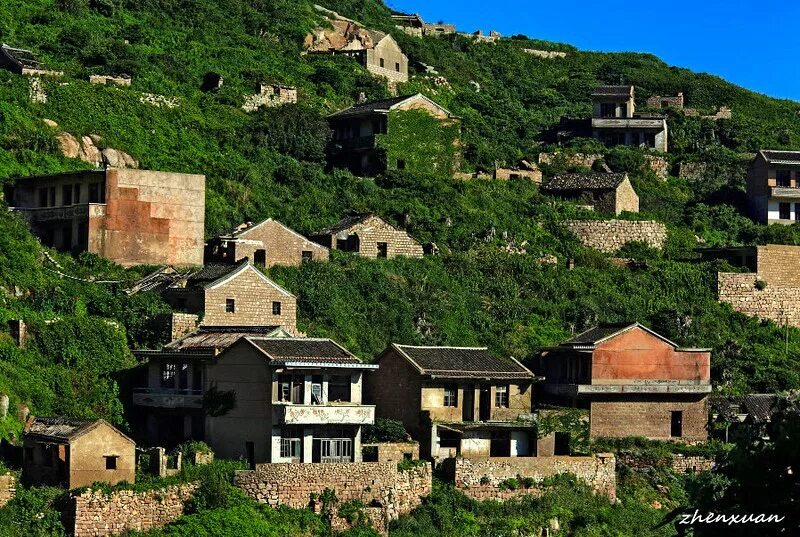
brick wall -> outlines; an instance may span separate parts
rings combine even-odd
[[[199,318],[197,314],[179,313],[166,314],[166,321],[169,323],[170,342],[180,338],[196,329],[199,322]]]
[[[617,251],[627,243],[636,241],[643,242],[654,248],[662,249],[667,237],[667,230],[664,224],[653,221],[626,221],[622,220],[592,221],[578,221],[574,220],[564,222],[565,227],[577,235],[580,241],[586,246],[608,253],[613,253]]]
[[[404,471],[399,471],[395,462],[377,463],[309,464],[258,464],[255,471],[241,471],[236,474],[235,483],[254,499],[272,506],[285,505],[294,508],[317,507],[310,502],[311,494],[320,494],[327,488],[334,490],[339,501],[343,502],[358,500],[367,505],[380,506],[385,520],[393,520],[421,505],[421,498],[430,494],[432,485],[432,471],[430,463]]]
[[[74,537],[98,537],[122,534],[129,530],[144,531],[164,526],[183,515],[185,502],[189,499],[197,488],[197,483],[170,486],[166,488],[142,492],[123,490],[108,494],[100,490],[88,490],[74,497]]]
[[[628,394],[618,397],[597,398],[591,402],[590,419],[590,438],[641,436],[652,439],[668,440],[677,438],[671,438],[671,411],[683,411],[682,428],[682,435],[679,440],[690,442],[707,440],[708,408],[706,395],[666,396],[653,396]]]
[[[796,268],[800,263],[800,246],[782,245],[771,244],[757,247],[757,268],[758,276],[769,284],[791,285],[800,287],[800,273]]]
[[[423,257],[423,249],[420,244],[404,231],[395,228],[377,217],[371,217],[349,229],[349,233],[358,235],[360,245],[359,254],[370,258],[377,258],[377,243],[382,242],[388,243],[387,257],[391,258],[399,256],[414,257]],[[332,237],[332,246],[336,247],[336,237]]]
[[[787,324],[796,327],[800,327],[800,286],[783,285],[765,280],[766,287],[760,290],[755,286],[760,276],[750,273],[718,273],[718,297],[720,301],[730,304],[734,310],[744,314],[762,319],[771,320],[780,325]]]
[[[10,474],[5,475],[0,475],[0,508],[7,504],[10,500],[14,498],[16,490],[16,480],[14,476]]]
[[[508,458],[504,457],[468,458],[458,457],[445,460],[442,464],[442,469],[449,479],[468,496],[479,500],[490,499],[503,500],[523,494],[534,494],[538,491],[534,488],[530,489],[504,490],[499,487],[507,479],[531,478],[538,483],[550,476],[565,473],[571,473],[592,486],[596,493],[605,495],[612,499],[616,497],[615,457],[609,453],[588,457],[572,457],[564,456],[542,457],[524,457]]]

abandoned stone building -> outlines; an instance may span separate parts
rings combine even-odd
[[[227,233],[219,235],[207,241],[205,263],[236,263],[248,258],[255,265],[269,268],[277,265],[286,266],[298,266],[305,262],[318,261],[327,261],[329,257],[329,249],[310,240],[279,222],[270,218],[257,223],[248,222]]]
[[[773,224],[792,224],[800,221],[800,151],[762,150],[756,156],[749,169],[747,177],[747,196],[752,216],[758,223]]]
[[[633,86],[600,86],[592,93],[593,113],[591,124],[592,136],[608,146],[615,146],[620,145],[645,148],[651,148],[661,152],[668,152],[668,128],[665,116],[635,114],[635,90]]]
[[[640,436],[652,439],[692,442],[707,440],[708,398],[711,391],[710,374],[710,350],[682,348],[641,324],[600,325],[557,346],[544,350],[539,357],[536,371],[546,379],[540,385],[543,402],[586,408],[590,410],[590,434],[591,438]]]
[[[408,34],[417,37],[434,36],[456,34],[456,27],[452,24],[440,23],[434,24],[425,22],[420,15],[414,14],[396,13],[391,16],[397,27]]]
[[[536,183],[541,183],[543,176],[542,172],[537,165],[528,161],[523,159],[518,164],[511,166],[496,165],[493,175],[494,180],[503,180],[526,179]]]
[[[345,218],[339,222],[313,235],[312,239],[328,248],[353,253],[370,258],[393,258],[398,256],[413,257],[422,257],[424,252],[422,246],[407,233],[393,226],[374,214],[353,215]]]
[[[10,207],[22,215],[44,244],[65,251],[94,253],[124,266],[168,264],[178,266],[201,266],[203,259],[205,207],[205,176],[132,169],[107,169],[103,170],[69,172],[55,175],[19,178],[5,188],[5,197]]]
[[[164,293],[165,300],[177,310],[187,313],[202,314],[202,323],[207,326],[282,326],[289,334],[297,334],[296,320],[297,314],[296,297],[271,280],[246,259],[236,264],[210,264],[170,287]]]
[[[377,417],[400,420],[414,439],[420,442],[420,455],[424,458],[442,459],[455,456],[474,457],[524,457],[537,455],[537,440],[531,410],[532,385],[536,379],[532,372],[511,357],[503,358],[494,356],[485,348],[443,347],[425,347],[393,344],[378,357],[379,370],[366,378],[366,401],[377,406]]]
[[[626,173],[597,173],[581,174],[575,173],[554,176],[549,182],[542,187],[543,191],[551,195],[575,201],[595,211],[618,215],[624,212],[639,213],[639,199]]]
[[[414,170],[413,164],[404,155],[390,159],[381,143],[392,132],[394,112],[421,111],[438,120],[441,125],[446,126],[460,125],[460,119],[424,95],[418,94],[359,104],[328,116],[328,121],[333,132],[329,150],[329,162],[333,167],[349,169],[355,175],[371,177],[383,173],[388,169],[405,169]],[[412,153],[422,148],[416,146],[413,140],[407,140],[405,150]],[[450,165],[452,169],[443,171],[452,174],[459,160],[455,159]],[[437,166],[438,162],[432,164],[426,161],[424,166],[432,165]],[[421,169],[420,172],[430,172],[430,169]]]
[[[37,417],[27,423],[23,436],[23,466],[22,481],[29,486],[64,486],[71,489],[90,485],[96,482],[114,484],[125,481],[131,483],[135,482],[135,442],[102,419],[93,421],[59,417]]]
[[[773,416],[777,413],[781,405],[782,397],[777,394],[747,394],[740,396],[729,396],[715,395],[710,397],[709,402],[712,422],[721,425],[714,428],[715,436],[727,443],[735,440],[738,435],[768,439],[777,429],[772,421]]]
[[[667,108],[684,109],[684,96],[682,92],[678,92],[676,96],[663,96],[655,95],[648,97],[646,104],[648,108],[657,108],[662,109]]]
[[[296,87],[279,84],[259,84],[256,94],[246,96],[242,108],[246,112],[254,112],[261,107],[276,107],[288,104],[294,104],[298,102],[298,93]]]
[[[37,59],[32,51],[24,49],[11,47],[3,43],[0,47],[0,68],[10,71],[16,74],[30,76],[62,76],[63,72],[49,69],[41,62]]]

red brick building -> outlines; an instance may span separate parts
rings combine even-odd
[[[708,396],[712,389],[710,382],[710,350],[682,348],[642,325],[636,323],[625,325],[606,325],[589,330],[556,347],[545,350],[539,358],[537,373],[546,379],[541,385],[543,400],[553,403],[590,408],[590,437],[618,437],[639,436],[663,440],[702,441],[707,439],[708,409]]]

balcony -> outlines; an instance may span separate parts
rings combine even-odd
[[[374,148],[376,143],[376,137],[373,135],[369,136],[360,136],[358,137],[340,140],[334,140],[331,146],[334,152],[349,151],[368,149]]]
[[[135,388],[133,395],[133,405],[160,408],[184,408],[197,409],[202,408],[202,402],[203,396],[201,390],[175,390],[142,388]]]
[[[88,217],[103,217],[106,213],[106,204],[90,203],[92,204],[81,204],[56,207],[11,207],[12,210],[19,213],[27,220],[31,222],[46,222],[69,221],[77,219],[85,220]]]
[[[659,131],[666,128],[666,120],[662,118],[592,118],[592,128],[601,129],[633,129],[654,130]]]
[[[794,199],[800,199],[800,188],[786,187],[776,186],[778,187],[771,187],[771,198]]]
[[[288,425],[328,425],[332,424],[353,425],[364,425],[373,424],[375,419],[375,405],[347,404],[309,405],[273,403],[273,423]]]

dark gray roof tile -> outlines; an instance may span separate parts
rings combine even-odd
[[[547,184],[542,187],[545,191],[553,192],[574,191],[590,191],[615,190],[624,181],[627,176],[625,173],[590,173],[586,174],[572,173],[554,176]]]
[[[249,341],[269,355],[273,362],[317,362],[341,364],[358,364],[362,361],[332,340],[324,338],[273,338],[251,337]]]
[[[423,370],[423,374],[440,377],[461,378],[496,378],[509,379],[532,378],[535,377],[528,369],[512,358],[501,358],[493,355],[485,348],[447,347],[413,346],[395,344],[393,346]]]

